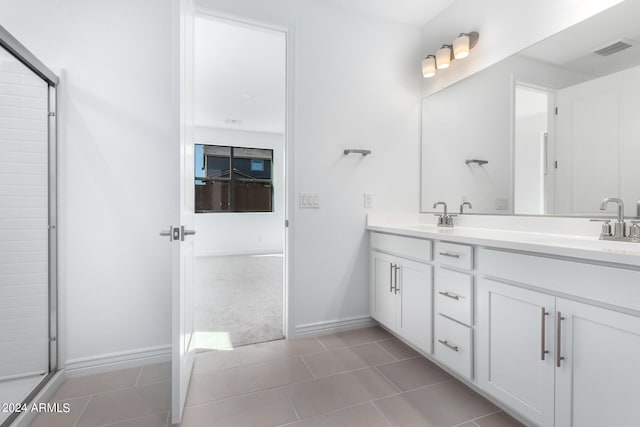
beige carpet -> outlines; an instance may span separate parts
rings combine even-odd
[[[283,254],[273,255],[246,256],[200,257],[196,258],[195,278],[195,328],[197,332],[197,347],[201,349],[224,348],[226,342],[234,347],[242,345],[283,338]]]

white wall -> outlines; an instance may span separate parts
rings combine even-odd
[[[529,1],[495,0],[480,1],[476,0],[458,0],[422,27],[422,57],[434,52],[443,44],[450,44],[460,32],[478,31],[480,35],[478,44],[467,59],[453,61],[450,67],[430,79],[424,79],[423,96],[433,93],[458,81],[554,34],[603,10],[620,2],[622,0],[543,0]],[[419,60],[415,60],[418,68]]]
[[[273,149],[273,162],[274,208],[272,213],[202,213],[196,214],[196,225],[195,248],[196,256],[207,256],[247,254],[282,253],[284,242],[284,135],[270,133],[241,131],[210,128],[195,128],[195,144],[206,144]]]
[[[418,207],[420,103],[421,77],[415,61],[419,54],[419,29],[392,24],[374,18],[364,17],[324,1],[298,0],[276,0],[268,2],[245,0],[203,0],[198,2],[222,13],[286,27],[292,30],[295,64],[295,92],[293,145],[294,149],[295,192],[319,192],[321,209],[299,209],[293,199],[295,217],[291,227],[294,233],[294,265],[295,323],[299,326],[314,323],[368,315],[368,254],[363,192],[373,192],[375,209],[386,211],[416,211]],[[365,148],[374,151],[370,156],[343,156],[344,148]]]
[[[99,355],[168,346],[170,342],[170,244],[157,234],[170,224],[175,202],[170,196],[176,185],[174,176],[162,170],[174,170],[176,142],[172,140],[171,89],[171,0],[105,1],[80,2],[72,0],[45,1],[0,2],[0,23],[48,66],[65,72],[60,87],[59,121],[60,125],[59,214],[60,279],[65,360],[90,359]]]

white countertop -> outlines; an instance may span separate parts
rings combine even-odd
[[[398,223],[392,224],[387,222],[375,223],[370,222],[367,227],[368,230],[412,237],[470,244],[488,247],[521,251],[612,263],[640,266],[640,243],[602,241],[595,237],[575,236],[535,232],[528,232],[457,226],[450,228],[439,227],[435,225],[415,223],[411,224]]]

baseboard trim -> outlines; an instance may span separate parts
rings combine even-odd
[[[127,351],[110,353],[87,357],[68,360],[65,364],[65,370],[68,377],[72,377],[81,376],[140,366],[149,364],[166,362],[171,360],[171,346],[155,346]]]
[[[343,331],[379,325],[376,321],[369,316],[365,315],[343,319],[319,322],[300,325],[296,325],[296,337],[312,336],[321,335]]]
[[[239,250],[231,251],[196,251],[195,256],[198,257],[213,257],[236,256],[249,256],[272,255],[283,255],[283,249],[281,248],[270,249],[265,249],[249,250],[237,251]]]

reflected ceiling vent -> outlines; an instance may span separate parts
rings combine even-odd
[[[598,50],[594,51],[595,54],[602,56],[609,56],[616,53],[626,49],[633,46],[627,41],[620,40]]]
[[[244,120],[238,119],[227,118],[226,120],[225,118],[225,124],[230,125],[241,125],[243,121]]]

